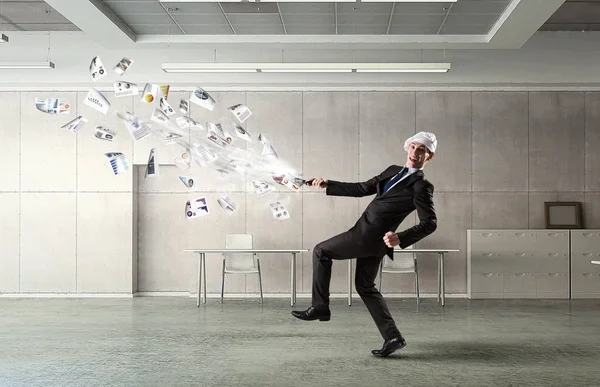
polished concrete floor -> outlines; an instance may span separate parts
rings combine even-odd
[[[149,298],[127,299],[0,299],[0,387],[104,386],[361,386],[600,386],[600,301],[476,301],[449,299],[445,308],[439,307],[433,299],[425,299],[418,309],[413,300],[391,300],[390,306],[408,343],[406,348],[386,359],[373,357],[369,350],[381,347],[382,341],[365,307],[358,300],[351,308],[341,300],[332,301],[332,320],[328,322],[305,322],[292,318],[286,299],[267,299],[262,307],[253,300],[226,300],[225,306],[210,298],[208,304],[196,309],[194,298]],[[305,307],[309,300],[299,299],[299,307]]]

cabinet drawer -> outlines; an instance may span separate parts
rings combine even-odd
[[[572,273],[571,278],[571,289],[573,296],[577,293],[581,294],[584,293],[589,295],[592,294],[598,294],[600,297],[600,274],[596,273]]]
[[[538,273],[536,276],[536,283],[537,293],[555,293],[568,294],[569,290],[569,277],[568,273]]]
[[[496,293],[503,294],[503,278],[501,273],[493,273],[472,273],[471,280],[471,293]]]
[[[571,253],[600,253],[600,232],[596,231],[590,231],[579,230],[575,231],[571,231]]]
[[[499,232],[473,231],[469,231],[471,238],[471,253],[492,253],[501,252],[505,251],[505,239],[501,233]]]
[[[537,273],[569,273],[569,258],[568,253],[540,253],[537,255],[538,269]]]
[[[506,274],[517,273],[537,273],[538,269],[538,265],[537,258],[536,254],[532,253],[510,253],[506,254],[503,254],[502,265],[502,272]]]
[[[592,264],[591,261],[594,260],[600,260],[600,253],[573,253],[571,256],[571,272],[576,273],[600,273],[600,265]]]
[[[526,293],[531,294],[536,294],[536,288],[535,273],[504,273],[503,276],[503,285],[504,293],[517,293],[522,294]]]
[[[569,235],[568,231],[537,231],[537,249],[536,249],[538,253],[563,253],[567,254],[569,251]]]
[[[481,253],[477,254],[471,253],[471,271],[474,273],[498,273],[502,272],[503,262],[502,254],[496,253]]]

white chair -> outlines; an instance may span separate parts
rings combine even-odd
[[[227,274],[258,274],[260,291],[260,303],[263,303],[262,283],[259,258],[258,258],[256,253],[224,253],[223,256],[222,278],[221,301],[223,304],[225,276]],[[226,249],[253,249],[252,235],[244,234],[230,234],[226,236]]]
[[[415,284],[417,304],[420,302],[419,289],[419,279],[418,275],[416,254],[398,253],[394,255],[394,260],[392,260],[386,255],[382,261],[380,268],[380,282],[379,287],[380,293],[382,288],[382,273],[403,274],[415,274]],[[413,245],[404,248],[407,249],[414,249]]]

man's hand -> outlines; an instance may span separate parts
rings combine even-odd
[[[313,178],[309,180],[307,180],[305,184],[310,186],[315,187],[326,188],[328,184],[327,185],[327,180],[322,178]]]
[[[383,239],[385,243],[388,247],[392,248],[399,245],[400,241],[397,234],[393,232],[389,231],[390,232],[387,232],[383,238]]]

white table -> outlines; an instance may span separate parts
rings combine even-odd
[[[210,253],[249,253],[272,254],[278,253],[281,254],[292,254],[291,267],[291,306],[295,305],[296,299],[296,254],[303,252],[307,252],[310,250],[304,249],[185,249],[184,252],[199,253],[198,272],[198,281],[197,304],[199,308],[200,302],[201,290],[203,290],[203,304],[206,304],[206,277],[205,254]]]
[[[452,249],[402,249],[394,248],[394,254],[434,253],[438,254],[438,295],[437,300],[443,307],[445,304],[445,281],[444,258],[444,253],[457,252],[460,250]],[[352,261],[351,258],[348,262],[348,305],[352,305]]]

